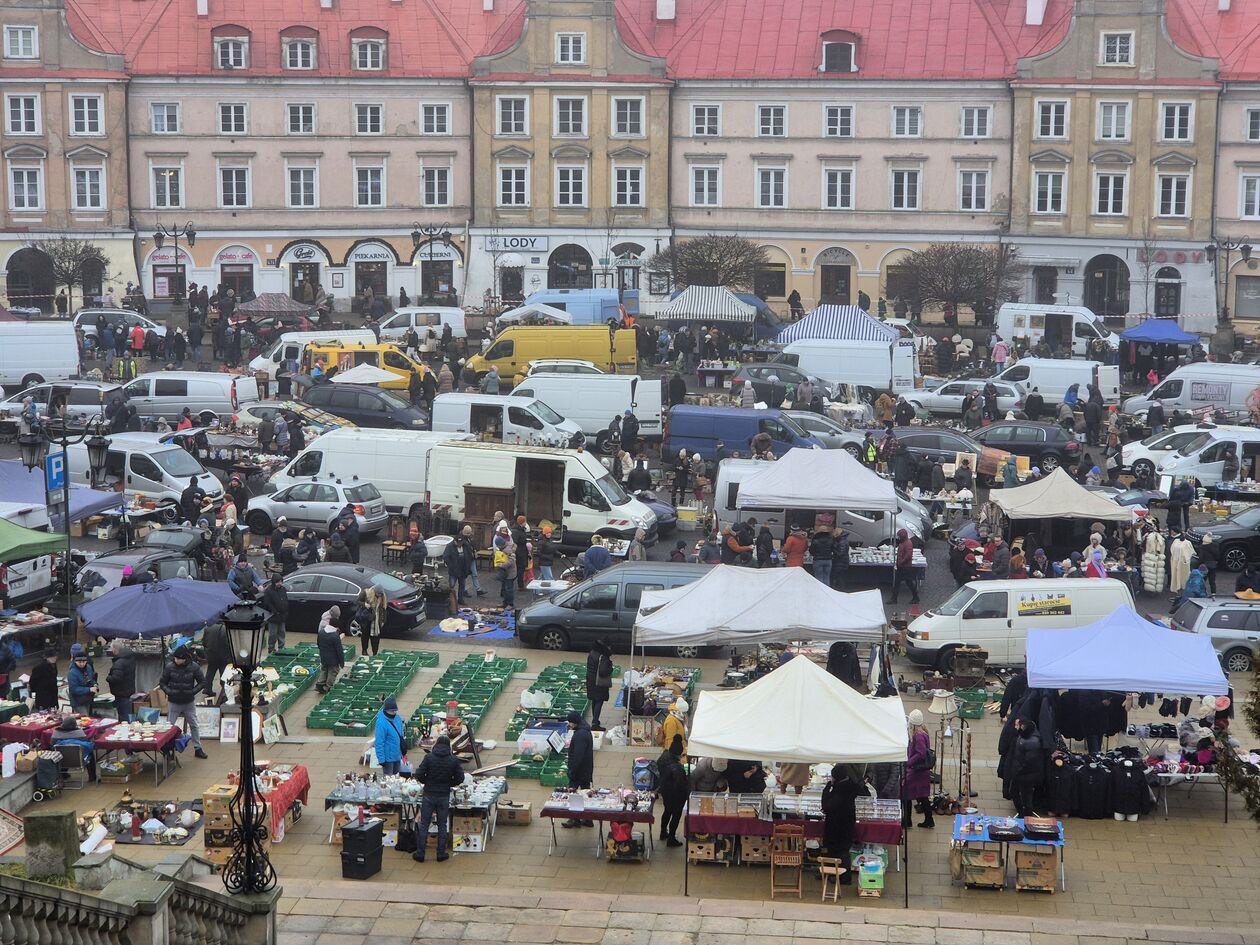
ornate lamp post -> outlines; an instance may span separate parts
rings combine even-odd
[[[160,250],[168,237],[173,240],[174,258],[174,265],[179,267],[179,240],[181,236],[185,237],[188,247],[195,246],[197,232],[193,223],[189,221],[181,227],[169,227],[161,226],[154,232],[153,237],[155,247]],[[175,301],[182,301],[186,290],[186,275],[176,290]]]
[[[1230,317],[1229,299],[1231,260],[1231,253],[1237,249],[1242,260],[1247,262],[1251,258],[1253,247],[1247,237],[1238,240],[1218,239],[1204,247],[1204,252],[1209,262],[1213,265],[1214,283],[1214,289],[1218,286],[1216,264],[1217,255],[1220,251],[1224,251],[1225,257],[1224,280],[1224,303],[1218,311],[1218,323],[1224,324]]]
[[[232,825],[231,838],[233,850],[223,871],[223,883],[230,893],[261,893],[276,886],[277,876],[267,854],[265,845],[270,829],[267,800],[255,790],[254,742],[252,706],[253,702],[253,677],[263,643],[268,611],[252,603],[243,602],[227,610],[222,618],[232,643],[236,666],[241,672],[238,698],[241,713],[239,787],[229,804]]]
[[[451,239],[451,232],[445,224],[434,226],[422,225],[414,222],[411,234],[414,249],[419,249],[423,241],[428,240],[428,256],[429,268],[426,272],[427,277],[427,287],[424,294],[425,301],[433,302],[433,288],[434,280],[432,272],[432,266],[434,262],[434,244],[439,241],[445,246],[449,247]]]

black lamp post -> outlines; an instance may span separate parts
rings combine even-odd
[[[181,227],[170,227],[160,226],[153,234],[154,243],[157,249],[162,249],[168,236],[173,240],[174,256],[174,266],[179,267],[179,240],[181,236],[185,237],[188,247],[195,246],[197,232],[193,223],[189,220]],[[174,301],[182,301],[186,289],[186,274],[177,287]]]
[[[434,280],[432,272],[432,266],[434,262],[434,248],[435,242],[439,241],[445,246],[450,247],[451,232],[445,224],[434,226],[422,225],[414,222],[411,234],[414,249],[418,249],[427,238],[428,244],[428,255],[429,269],[424,273],[427,277],[427,285],[424,295],[425,301],[433,302],[433,288]]]
[[[263,643],[268,611],[255,604],[243,602],[226,611],[222,618],[231,642],[236,666],[241,673],[238,696],[241,718],[239,738],[240,758],[238,790],[228,805],[232,823],[231,839],[233,850],[223,871],[223,883],[230,893],[263,893],[277,885],[277,876],[267,854],[265,843],[270,829],[266,799],[254,790],[255,775],[253,719],[253,677]]]
[[[1231,260],[1231,253],[1237,249],[1242,260],[1247,262],[1251,258],[1253,247],[1247,237],[1238,240],[1218,239],[1203,248],[1209,262],[1213,264],[1214,290],[1218,285],[1216,259],[1219,252],[1224,250],[1225,258],[1224,281],[1224,305],[1218,310],[1218,323],[1225,323],[1230,317],[1229,299]]]
[[[97,477],[106,464],[110,440],[100,434],[104,427],[102,419],[95,419],[78,432],[72,432],[63,419],[54,418],[34,432],[18,436],[18,444],[21,461],[28,470],[44,467],[50,442],[60,446],[62,458],[63,495],[62,502],[62,523],[66,545],[63,575],[66,615],[71,614],[71,539],[69,446],[86,443],[91,485],[95,485]]]

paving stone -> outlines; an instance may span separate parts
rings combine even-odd
[[[276,937],[276,945],[314,945],[320,932],[297,932],[279,931]]]
[[[337,917],[379,917],[387,904],[378,900],[370,901],[353,901],[342,901],[336,913]]]
[[[649,945],[694,945],[697,934],[693,932],[671,931],[652,931],[649,941]]]
[[[617,928],[608,928],[601,940],[602,945],[649,945],[651,932],[643,929]]]
[[[340,902],[336,900],[326,899],[313,899],[303,898],[296,903],[291,914],[296,915],[313,915],[331,917],[335,915]]]
[[[315,945],[361,945],[362,941],[362,935],[351,933],[323,932],[315,939]]]
[[[901,925],[887,925],[888,942],[900,945],[936,945],[936,929],[932,927]],[[871,927],[876,927],[877,923],[871,923],[869,915],[867,925]]]
[[[323,931],[328,922],[329,916],[321,915],[303,915],[302,914],[285,916],[278,921],[278,928],[283,931],[303,932],[308,931]]]
[[[936,933],[936,939],[937,945],[983,945],[983,932],[975,929],[963,929],[940,927]]]
[[[369,917],[348,917],[336,916],[329,919],[328,923],[325,927],[325,932],[346,933],[360,935],[368,934],[376,920]]]
[[[462,937],[464,927],[464,923],[457,922],[439,921],[426,918],[419,927],[417,937],[443,938],[449,941],[456,940]]]
[[[696,945],[746,945],[747,941],[747,937],[743,935],[722,933],[701,932],[697,934]]]
[[[541,945],[550,945],[555,939],[558,925],[521,924],[512,928],[506,941],[525,943],[541,943]]]
[[[506,942],[513,928],[510,923],[471,922],[464,925],[463,939],[487,942]]]
[[[736,917],[702,916],[699,931],[730,934],[747,934],[747,920]]]
[[[566,912],[561,922],[561,926],[571,926],[597,928],[607,928],[611,915],[606,911],[580,910]]]
[[[609,929],[640,929],[644,928],[643,913],[637,913],[624,912],[620,913],[609,913],[606,924]]]
[[[370,933],[372,942],[377,943],[380,936],[403,936],[410,938],[414,936],[420,925],[420,920],[413,918],[388,916],[376,919],[372,926]]]
[[[1031,934],[1031,945],[1079,945],[1079,938],[1075,935],[1039,932],[1035,932]]]
[[[841,941],[887,942],[889,936],[889,926],[845,923],[839,927]]]
[[[696,915],[686,915],[665,914],[655,916],[652,926],[653,931],[659,931],[681,933],[697,932],[701,930],[703,917]]]
[[[920,910],[892,909],[880,909],[870,908],[861,910],[861,914],[866,923],[874,924],[923,927],[935,927],[939,924],[937,914]],[[851,913],[845,917],[844,921],[851,921]],[[859,904],[870,900],[858,900]]]
[[[705,899],[699,903],[699,910],[701,915],[710,916],[727,916],[753,918],[770,918],[773,914],[773,903],[765,902]]]
[[[983,934],[983,945],[1030,945],[1031,933],[1000,930],[985,930]]]
[[[467,922],[479,921],[478,917],[480,910],[474,907],[463,905],[438,904],[431,906],[428,914],[429,918],[436,921]]]
[[[555,941],[559,943],[571,943],[571,945],[600,945],[605,931],[602,927],[562,926],[557,929]]]
[[[1242,935],[1211,929],[1173,928],[1152,928],[1147,931],[1147,939],[1151,941],[1174,942],[1180,945],[1193,945],[1193,943],[1204,943],[1204,945],[1242,945]]]

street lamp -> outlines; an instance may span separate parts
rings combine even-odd
[[[434,281],[432,270],[434,259],[434,243],[438,241],[449,248],[452,234],[445,224],[434,226],[422,225],[414,222],[411,234],[414,249],[419,249],[423,241],[427,239],[429,268],[423,275],[427,275],[427,287],[422,285],[425,290],[425,301],[433,302],[433,287]],[[426,281],[422,275],[422,284]]]
[[[189,221],[181,227],[166,227],[160,225],[153,235],[155,247],[159,250],[163,248],[165,241],[168,237],[173,240],[174,258],[174,266],[179,267],[179,240],[181,236],[185,237],[188,247],[195,246],[197,232],[193,223]],[[186,276],[176,288],[175,301],[182,300],[186,287]]]
[[[225,889],[234,894],[265,893],[277,884],[277,876],[267,854],[266,843],[270,829],[267,801],[255,788],[253,714],[253,675],[258,666],[258,657],[264,641],[263,632],[270,613],[256,604],[241,602],[228,610],[221,616],[233,649],[235,665],[240,672],[238,696],[241,718],[239,741],[240,756],[238,790],[228,804],[232,825],[230,837],[233,850],[222,873]]]
[[[111,440],[101,435],[103,421],[98,418],[90,422],[79,433],[72,433],[64,420],[55,417],[39,428],[39,432],[32,432],[18,437],[19,454],[23,465],[29,470],[44,468],[50,443],[60,446],[61,456],[62,496],[60,500],[65,541],[65,558],[63,566],[65,605],[67,618],[71,613],[71,539],[69,446],[86,443],[91,485],[95,486],[97,477],[106,464]],[[51,513],[57,497],[47,492],[49,476],[45,473],[46,502]]]
[[[1220,288],[1215,264],[1218,252],[1223,250],[1225,255],[1224,284],[1224,305],[1218,310],[1218,323],[1224,324],[1230,318],[1229,299],[1231,260],[1231,253],[1237,249],[1243,261],[1249,261],[1252,255],[1253,247],[1248,238],[1244,237],[1238,240],[1218,239],[1204,247],[1204,252],[1213,267],[1214,283],[1214,290]]]

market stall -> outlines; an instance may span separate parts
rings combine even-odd
[[[1061,890],[1066,891],[1065,858],[1066,840],[1062,822],[1052,818],[1003,818],[974,814],[957,814],[954,819],[951,847],[951,866],[954,878],[973,888],[1002,889],[1006,887],[1011,848],[1015,847],[1016,889],[1054,893],[1056,866]]]
[[[499,326],[514,324],[537,325],[567,325],[572,324],[572,316],[567,311],[542,303],[537,302],[521,305],[495,317],[495,324]]]
[[[892,343],[898,340],[899,336],[897,331],[873,317],[860,307],[826,304],[819,306],[795,322],[785,327],[776,337],[777,343],[785,345],[795,341],[814,339],[862,341]]]
[[[39,468],[29,470],[18,460],[1,460],[0,465],[0,495],[8,501],[41,506],[45,505],[47,496],[43,471]],[[122,500],[121,495],[116,492],[92,489],[79,485],[70,485],[70,521],[75,522],[117,507]],[[59,515],[50,515],[53,530],[63,533],[64,527]],[[64,539],[54,534],[52,537],[60,542],[59,548],[64,548]]]
[[[332,376],[331,381],[335,384],[348,384],[377,385],[387,382],[398,380],[398,375],[380,368],[373,364],[365,362],[356,365],[344,372],[340,371]]]
[[[607,844],[604,833],[604,824],[626,823],[631,824],[646,824],[646,847],[642,842],[643,838],[641,833],[630,841],[641,854],[642,859],[649,859],[654,848],[654,793],[629,790],[621,791],[604,788],[577,790],[559,788],[541,807],[540,816],[550,820],[551,836],[548,851],[550,856],[557,845],[555,819],[595,824],[598,828],[595,854],[597,858],[606,852]]]
[[[78,612],[91,635],[104,638],[149,639],[196,632],[238,602],[236,595],[224,584],[178,578],[117,588],[81,606]]]
[[[1132,511],[1117,504],[1105,496],[1087,489],[1075,481],[1067,471],[1059,467],[1043,478],[1025,485],[995,490],[990,493],[990,501],[1011,520],[1026,519],[1050,519],[1067,518],[1106,522],[1132,522]]]
[[[255,429],[194,429],[170,434],[170,442],[177,443],[197,458],[207,469],[218,469],[230,475],[235,474],[248,479],[255,477],[266,478],[288,462],[289,457],[263,449]],[[237,510],[242,516],[245,510]]]
[[[0,723],[0,743],[19,742],[42,748],[50,747],[52,734],[67,715],[55,710],[35,712]],[[115,719],[76,715],[77,724],[90,741],[118,723]]]
[[[91,738],[96,751],[98,763],[104,762],[113,752],[122,752],[129,755],[140,755],[150,760],[154,769],[154,783],[158,784],[168,776],[175,749],[173,744],[182,734],[181,729],[169,722],[159,721],[152,723],[130,722],[116,724]]]

